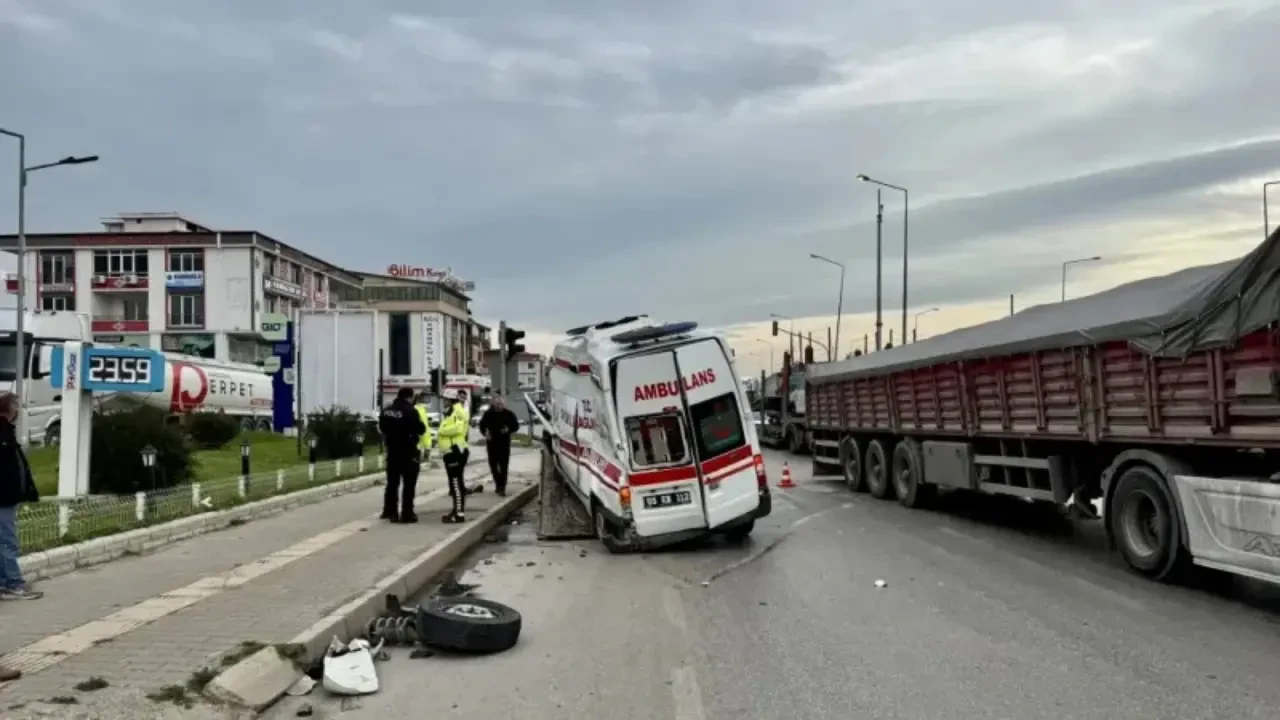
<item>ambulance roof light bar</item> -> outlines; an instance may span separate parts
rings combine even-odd
[[[672,339],[677,336],[686,335],[698,327],[697,322],[685,321],[634,329],[613,335],[610,339],[615,343],[632,346],[644,343],[668,339]]]
[[[605,321],[573,328],[567,331],[566,334],[572,337],[582,335],[593,329],[600,330],[631,323],[644,318],[648,317],[645,313],[640,315],[628,316],[610,321]]]

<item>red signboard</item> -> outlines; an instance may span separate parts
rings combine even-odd
[[[95,333],[124,333],[145,332],[149,331],[149,320],[125,320],[103,319],[92,319],[91,329]]]

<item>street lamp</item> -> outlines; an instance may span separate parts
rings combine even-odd
[[[933,307],[916,313],[914,314],[911,340],[913,343],[917,341],[918,322],[920,317],[941,310],[937,307]]]
[[[1062,263],[1061,287],[1061,301],[1065,303],[1065,293],[1067,273],[1068,266],[1073,264],[1097,261],[1102,260],[1101,256],[1093,256],[1091,257],[1075,259],[1066,261]]]
[[[905,342],[907,327],[908,301],[908,247],[909,193],[907,188],[874,179],[864,174],[857,175],[859,180],[877,185],[886,188],[902,192],[904,197],[903,257],[902,318],[902,337]]]
[[[756,338],[755,341],[765,344],[769,347],[770,351],[770,373],[772,373],[775,366],[774,363],[774,347],[771,343],[767,341],[762,339]]]
[[[1264,182],[1262,188],[1263,211],[1264,219],[1264,242],[1269,236],[1268,202],[1267,195],[1267,191],[1270,186],[1276,185],[1280,185],[1280,180]]]
[[[846,268],[844,264],[818,254],[810,253],[811,259],[822,261],[837,266],[841,269],[837,313],[837,321],[833,346],[829,351],[830,352],[829,359],[834,359],[838,353],[841,323],[843,290],[845,282],[845,278]]]
[[[140,451],[143,467],[147,470],[151,486],[153,494],[157,488],[156,475],[156,463],[158,452],[154,446],[147,444]]]
[[[18,248],[17,257],[16,348],[14,391],[20,400],[24,397],[24,379],[27,369],[25,338],[25,261],[26,243],[25,220],[25,190],[28,174],[35,171],[66,165],[72,165],[96,162],[99,156],[69,156],[55,162],[26,167],[25,135],[1,128],[0,135],[16,139],[19,147],[17,168],[18,172],[17,223]],[[15,429],[19,443],[26,443],[26,424],[25,413],[20,412],[17,417]]]

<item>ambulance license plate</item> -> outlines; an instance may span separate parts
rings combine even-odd
[[[692,497],[690,491],[679,491],[675,492],[663,493],[643,496],[644,508],[654,508],[669,507],[692,504]]]

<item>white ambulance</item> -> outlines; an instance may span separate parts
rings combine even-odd
[[[610,551],[653,548],[715,532],[742,539],[753,530],[755,519],[770,514],[771,502],[762,455],[741,382],[732,369],[731,352],[722,335],[698,330],[695,322],[660,324],[640,315],[570,330],[566,339],[554,348],[546,406],[550,426],[547,438],[560,473],[591,516],[595,532]]]

